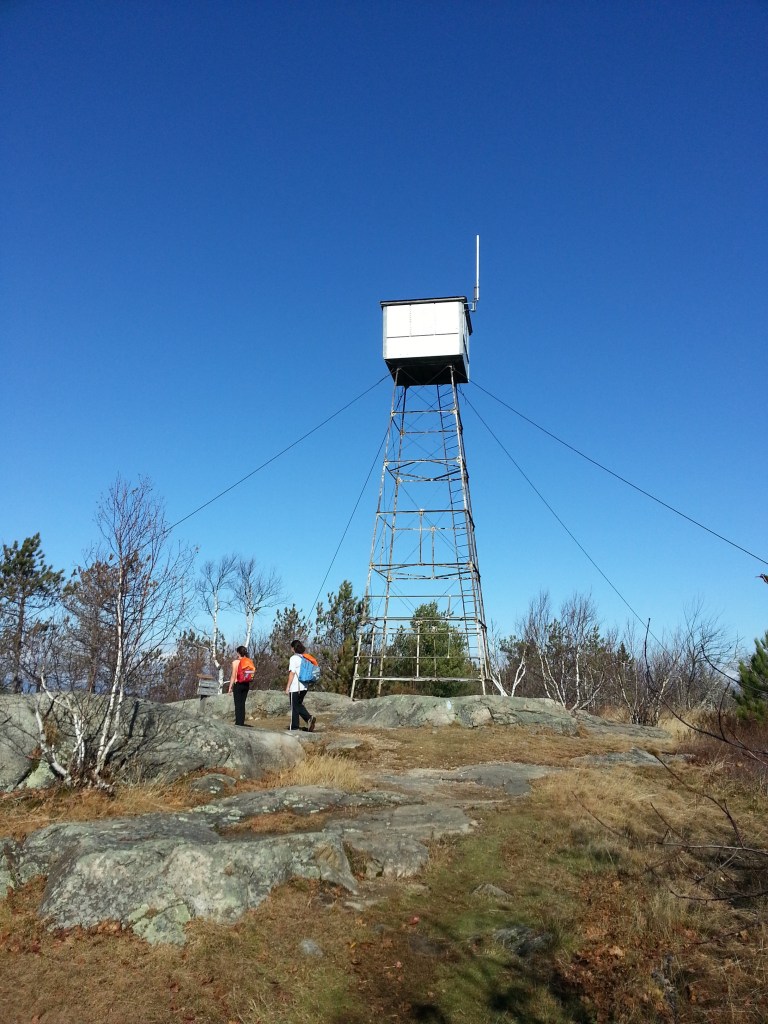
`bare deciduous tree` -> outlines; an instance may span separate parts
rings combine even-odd
[[[210,655],[218,673],[219,689],[222,689],[224,681],[224,652],[222,643],[220,626],[222,613],[231,607],[238,560],[236,554],[222,556],[217,563],[209,560],[203,564],[196,588],[199,601],[209,620],[208,640]]]
[[[524,647],[519,647],[514,637],[506,638],[502,636],[497,623],[491,621],[488,631],[489,654],[492,679],[497,680],[502,695],[515,696],[524,679],[527,670],[526,655]]]
[[[737,659],[738,638],[731,638],[716,616],[706,612],[703,601],[698,598],[685,609],[683,623],[673,635],[671,642],[663,645],[671,648],[677,659],[678,665],[675,698],[678,706],[685,711],[717,707],[722,689],[721,677],[714,667],[734,663]]]
[[[282,582],[273,570],[267,571],[261,569],[255,558],[239,558],[235,564],[232,590],[234,607],[244,615],[246,626],[244,644],[250,648],[254,621],[257,615],[264,609],[275,606],[282,598]]]
[[[697,601],[686,608],[682,625],[657,639],[650,633],[650,624],[641,638],[633,627],[626,627],[621,648],[626,656],[617,664],[611,694],[613,702],[627,709],[631,721],[636,724],[656,726],[665,708],[678,715],[687,716],[692,712],[717,706],[723,691],[721,669],[735,663],[738,639],[730,638],[716,617],[706,613],[701,602]]]
[[[53,769],[67,781],[104,785],[103,775],[112,750],[119,736],[127,683],[138,678],[142,670],[170,640],[186,610],[188,576],[194,554],[181,545],[171,546],[162,503],[154,495],[151,483],[143,477],[135,486],[119,477],[99,502],[95,519],[102,539],[90,555],[84,570],[99,566],[106,567],[99,592],[104,622],[109,625],[110,646],[102,655],[109,663],[109,683],[96,732],[85,701],[76,692],[52,695],[42,674],[41,682],[48,698],[68,716],[76,737],[75,749],[65,766],[46,737],[40,701],[38,705],[38,720],[42,749]]]
[[[611,638],[602,636],[596,609],[591,596],[575,594],[562,603],[558,616],[554,616],[548,592],[541,592],[530,604],[527,614],[518,627],[518,634],[503,642],[503,649],[508,656],[507,675],[514,673],[513,681],[505,680],[508,692],[516,692],[527,673],[527,690],[533,695],[544,695],[573,710],[596,707],[610,677],[613,651]]]

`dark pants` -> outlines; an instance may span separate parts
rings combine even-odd
[[[246,701],[250,686],[248,682],[233,683],[233,691],[235,714],[235,725],[244,726],[245,722],[245,711]]]
[[[301,718],[304,722],[309,723],[311,719],[311,716],[303,704],[307,691],[305,690],[300,690],[296,692],[292,691],[289,694],[291,710],[291,722],[290,729],[299,729],[299,719]]]

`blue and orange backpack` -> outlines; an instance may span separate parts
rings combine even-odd
[[[302,659],[298,678],[300,683],[308,687],[317,683],[321,675],[321,671],[317,661],[312,655],[305,653],[301,655]]]

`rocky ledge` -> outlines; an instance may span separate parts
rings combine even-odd
[[[368,776],[368,792],[352,793],[312,786],[279,787],[220,797],[237,778],[257,779],[302,760],[305,744],[319,742],[323,733],[286,734],[282,729],[240,729],[226,720],[233,713],[230,698],[224,696],[170,705],[133,701],[115,746],[114,766],[129,775],[173,780],[192,772],[208,772],[189,786],[217,797],[207,804],[185,811],[80,823],[56,823],[33,833],[22,841],[0,838],[0,892],[42,876],[47,881],[39,912],[53,927],[92,926],[112,920],[153,942],[184,943],[187,923],[196,917],[231,922],[264,900],[273,887],[296,877],[323,880],[353,900],[366,879],[411,877],[421,871],[429,857],[428,841],[473,830],[472,808],[527,795],[532,780],[561,769],[512,763],[470,765],[452,770],[424,769]],[[457,698],[391,697],[354,703],[339,695],[312,693],[313,710],[321,717],[326,749],[354,747],[366,729],[499,725],[572,735],[581,731],[637,737],[639,747],[629,752],[574,760],[571,765],[624,764],[641,768],[660,764],[641,747],[667,737],[663,730],[625,726],[569,712],[554,702],[487,696]],[[0,785],[12,789],[41,774],[33,697],[0,697]],[[256,692],[249,697],[249,715],[268,718],[286,715],[285,694]],[[269,830],[270,815],[292,814],[293,829]],[[95,697],[87,713],[98,718],[103,705]],[[56,719],[51,709],[51,719],[66,737],[67,718]]]
[[[110,919],[154,942],[185,942],[184,925],[197,916],[229,923],[262,902],[274,886],[296,877],[320,879],[355,895],[359,888],[350,861],[360,877],[403,878],[420,872],[429,857],[426,841],[445,835],[470,832],[473,823],[462,808],[444,801],[426,802],[391,790],[352,794],[318,787],[293,787],[239,794],[183,813],[155,814],[87,823],[58,823],[33,833],[21,844],[9,839],[0,841],[0,888],[17,887],[40,875],[48,879],[39,912],[54,927],[93,926]],[[296,815],[296,830],[286,835],[247,831],[247,820],[266,816],[285,811]],[[322,812],[326,817],[321,827],[311,819]]]

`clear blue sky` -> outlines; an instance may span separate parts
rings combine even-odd
[[[380,300],[472,293],[475,233],[482,237],[481,302],[474,321],[471,373],[474,381],[577,448],[758,555],[768,560],[768,342],[768,5],[759,1],[454,3],[43,2],[6,0],[0,9],[0,102],[2,106],[0,320],[2,355],[0,538],[7,543],[39,531],[49,562],[70,569],[95,538],[94,505],[115,476],[149,475],[174,522],[265,461],[382,377]],[[768,587],[756,578],[767,566],[691,526],[549,440],[469,384],[465,394],[624,598],[657,630],[672,627],[696,598],[749,644],[768,627]],[[232,550],[254,555],[284,577],[287,599],[307,610],[325,575],[386,428],[392,388],[385,381],[320,432],[176,529],[208,559]],[[623,623],[630,613],[525,482],[467,406],[463,415],[487,615],[506,634],[540,588],[558,603],[574,591],[591,592],[607,625]],[[324,589],[349,578],[363,591],[378,488],[376,466]],[[309,481],[313,502],[297,496]]]

